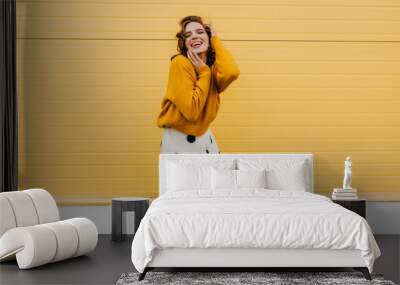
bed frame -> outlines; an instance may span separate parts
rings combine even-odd
[[[359,250],[340,250],[318,249],[269,249],[229,248],[225,249],[169,248],[155,251],[153,259],[139,276],[139,280],[143,279],[148,271],[159,268],[231,268],[240,271],[247,271],[243,269],[266,268],[336,268],[350,267],[362,272],[367,281],[372,279]],[[309,153],[281,153],[277,154],[231,153],[225,153],[221,154],[160,154],[159,159],[159,191],[160,195],[166,192],[166,162],[177,159],[198,159],[239,158],[287,159],[302,160],[306,160],[308,167],[308,192],[313,192],[314,187],[313,174],[314,170],[313,161],[313,154]]]

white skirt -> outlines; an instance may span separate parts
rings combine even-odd
[[[216,142],[215,138],[210,129],[207,130],[203,135],[195,137],[196,136],[188,135],[173,128],[164,128],[163,135],[160,145],[160,153],[220,153],[218,146]]]

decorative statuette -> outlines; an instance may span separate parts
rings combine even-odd
[[[352,169],[351,171],[352,163],[350,158],[349,155],[346,159],[345,164],[344,174],[343,185],[343,190],[350,189],[352,189],[351,184],[351,179]]]

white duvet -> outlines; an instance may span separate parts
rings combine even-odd
[[[136,269],[141,273],[151,260],[155,249],[174,248],[275,248],[330,249],[359,249],[367,267],[371,273],[374,261],[381,254],[369,226],[365,219],[354,213],[332,202],[326,197],[306,192],[252,189],[240,190],[241,191],[211,193],[194,191],[173,192],[165,194],[154,200],[142,221],[137,231],[132,244],[132,261]]]

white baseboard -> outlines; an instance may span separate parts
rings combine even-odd
[[[375,234],[400,234],[400,202],[367,202],[367,220]],[[96,224],[100,234],[111,234],[111,206],[59,206],[61,218],[63,219],[67,219],[75,217],[86,217],[92,220]],[[124,224],[125,232],[129,234],[133,233],[134,228],[133,224],[134,218],[133,213],[127,212]]]

